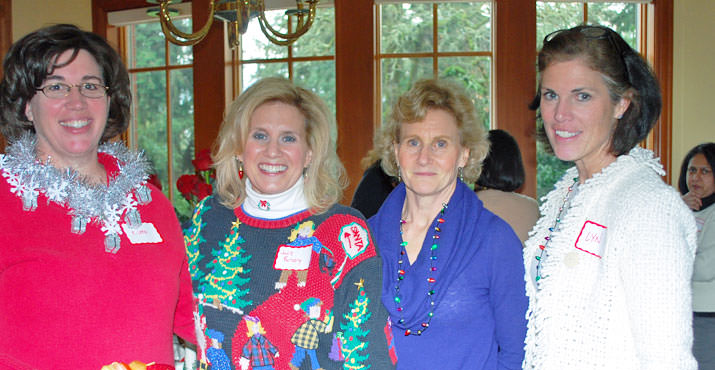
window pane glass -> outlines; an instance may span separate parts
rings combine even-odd
[[[289,78],[288,69],[288,63],[249,63],[241,65],[242,77],[242,81],[241,85],[243,90],[251,85],[258,80],[262,78],[276,76],[280,76],[285,78]]]
[[[193,63],[193,48],[190,46],[180,46],[169,42],[169,47],[170,65],[185,65]],[[175,25],[181,29],[191,29],[191,18],[182,18],[184,19],[174,20]]]
[[[470,95],[473,99],[478,116],[488,130],[490,126],[490,88],[491,84],[490,79],[491,73],[490,71],[491,61],[489,57],[449,57],[449,58],[439,58],[439,71],[440,77],[445,77],[463,83]]]
[[[287,48],[280,46],[274,44],[268,40],[261,30],[258,18],[253,18],[249,23],[246,33],[241,36],[240,44],[242,60],[278,58],[283,58],[287,57]],[[287,21],[284,10],[265,11],[266,18],[271,26],[278,31],[283,32],[287,31],[286,23]]]
[[[427,52],[432,51],[433,47],[432,17],[432,5],[421,3],[404,3],[402,4],[387,4],[381,5],[381,24],[380,37],[381,53],[396,53]]]
[[[439,52],[452,51],[489,51],[491,48],[491,2],[475,2],[473,3],[440,3],[438,6],[438,26]]]
[[[128,27],[128,57],[130,68],[139,68],[159,66],[165,64],[165,37],[158,22],[154,23],[148,23],[138,24]]]
[[[633,3],[626,4],[622,3],[594,3],[588,5],[588,24],[598,24],[610,27],[620,34],[629,45],[637,50],[638,46],[637,30],[638,20],[637,4]]]
[[[405,92],[412,86],[414,82],[420,79],[434,77],[432,63],[432,58],[391,58],[389,59],[383,59],[381,64],[382,68],[381,85],[382,120],[385,121],[396,98]]]
[[[335,70],[335,63],[332,61],[322,61],[296,62],[294,65],[294,80],[296,84],[312,91],[322,98],[331,109],[334,115],[336,111]]]
[[[556,30],[573,27],[583,23],[583,3],[542,2],[536,2],[537,28],[537,48],[541,48],[544,37],[548,34]]]
[[[169,182],[172,184],[172,190],[176,195],[176,189],[174,185],[180,175],[194,172],[194,168],[191,161],[194,156],[194,119],[193,76],[192,69],[187,68],[183,69],[171,70],[170,75],[172,120],[171,122],[172,164],[173,175]],[[188,217],[191,211],[189,203],[181,196],[174,196],[174,203],[178,213],[184,214]],[[200,150],[205,148],[196,148]]]
[[[167,115],[164,71],[136,73],[132,75],[135,88],[134,95],[134,108],[136,120],[136,140],[138,150],[143,150],[147,158],[152,164],[166,191],[168,182],[167,143]]]
[[[318,8],[316,14],[316,19],[308,32],[295,41],[292,46],[294,56],[300,57],[307,56],[321,56],[334,55],[335,51],[335,37],[334,12],[334,8]]]

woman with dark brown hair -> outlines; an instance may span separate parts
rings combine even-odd
[[[141,154],[129,151],[120,143],[107,141],[125,130],[128,124],[131,101],[128,75],[118,55],[103,38],[70,25],[55,25],[32,32],[12,45],[4,61],[4,76],[0,84],[0,129],[9,142],[5,155],[0,155],[0,222],[7,229],[0,238],[0,361],[14,368],[98,368],[110,363],[139,361],[147,363],[173,364],[172,333],[195,343],[190,280],[180,227],[169,201],[157,188],[147,183],[149,166]]]

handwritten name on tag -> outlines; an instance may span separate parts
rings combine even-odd
[[[587,220],[584,224],[578,237],[575,243],[576,248],[595,256],[601,258],[604,252],[605,246],[605,240],[607,227],[591,221]]]
[[[305,246],[297,246],[281,245],[276,254],[274,262],[274,268],[278,270],[307,270],[310,264],[311,256],[312,244]]]
[[[127,224],[122,224],[122,228],[129,240],[133,244],[158,243],[164,242],[162,238],[155,227],[152,223],[143,223],[136,227],[132,227]]]
[[[699,234],[701,233],[705,223],[705,219],[696,216],[695,218],[696,222],[697,232]]]

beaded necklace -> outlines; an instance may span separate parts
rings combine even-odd
[[[429,326],[434,313],[435,303],[435,295],[434,284],[436,280],[433,275],[437,269],[435,265],[437,259],[436,252],[438,248],[439,234],[441,231],[441,224],[444,223],[444,215],[448,205],[443,203],[438,217],[434,223],[434,235],[432,236],[433,242],[430,248],[430,264],[427,294],[430,299],[430,309],[426,321],[422,323],[420,328],[416,330],[406,329],[404,335],[407,336],[411,335],[420,336]],[[402,266],[405,258],[407,258],[406,247],[408,242],[403,240],[400,244],[400,254],[398,257],[398,264],[397,279],[394,290],[395,292],[394,301],[396,305],[396,309],[401,316],[398,322],[404,324],[404,318],[402,300],[400,297],[400,287],[405,277],[405,271]],[[400,219],[400,235],[402,240],[403,230],[403,225],[407,222],[403,219]]]
[[[578,181],[578,176],[573,179],[574,182],[568,187],[566,195],[564,197],[563,202],[558,211],[557,216],[552,227],[549,228],[549,235],[545,237],[544,243],[539,245],[541,251],[539,256],[534,256],[537,261],[535,282],[548,277],[548,275],[544,276],[541,275],[541,265],[542,261],[545,256],[545,250],[549,245],[551,241],[552,236],[558,225],[561,221],[561,218],[566,207],[566,205]]]

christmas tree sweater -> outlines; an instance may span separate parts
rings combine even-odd
[[[334,205],[326,213],[318,214],[305,211],[277,220],[255,218],[245,213],[241,207],[230,209],[220,204],[219,199],[211,195],[197,205],[189,225],[184,232],[194,293],[199,302],[196,318],[201,367],[207,369],[390,369],[394,367],[388,353],[385,329],[387,314],[380,301],[381,285],[381,262],[365,221],[359,212],[341,205]]]

